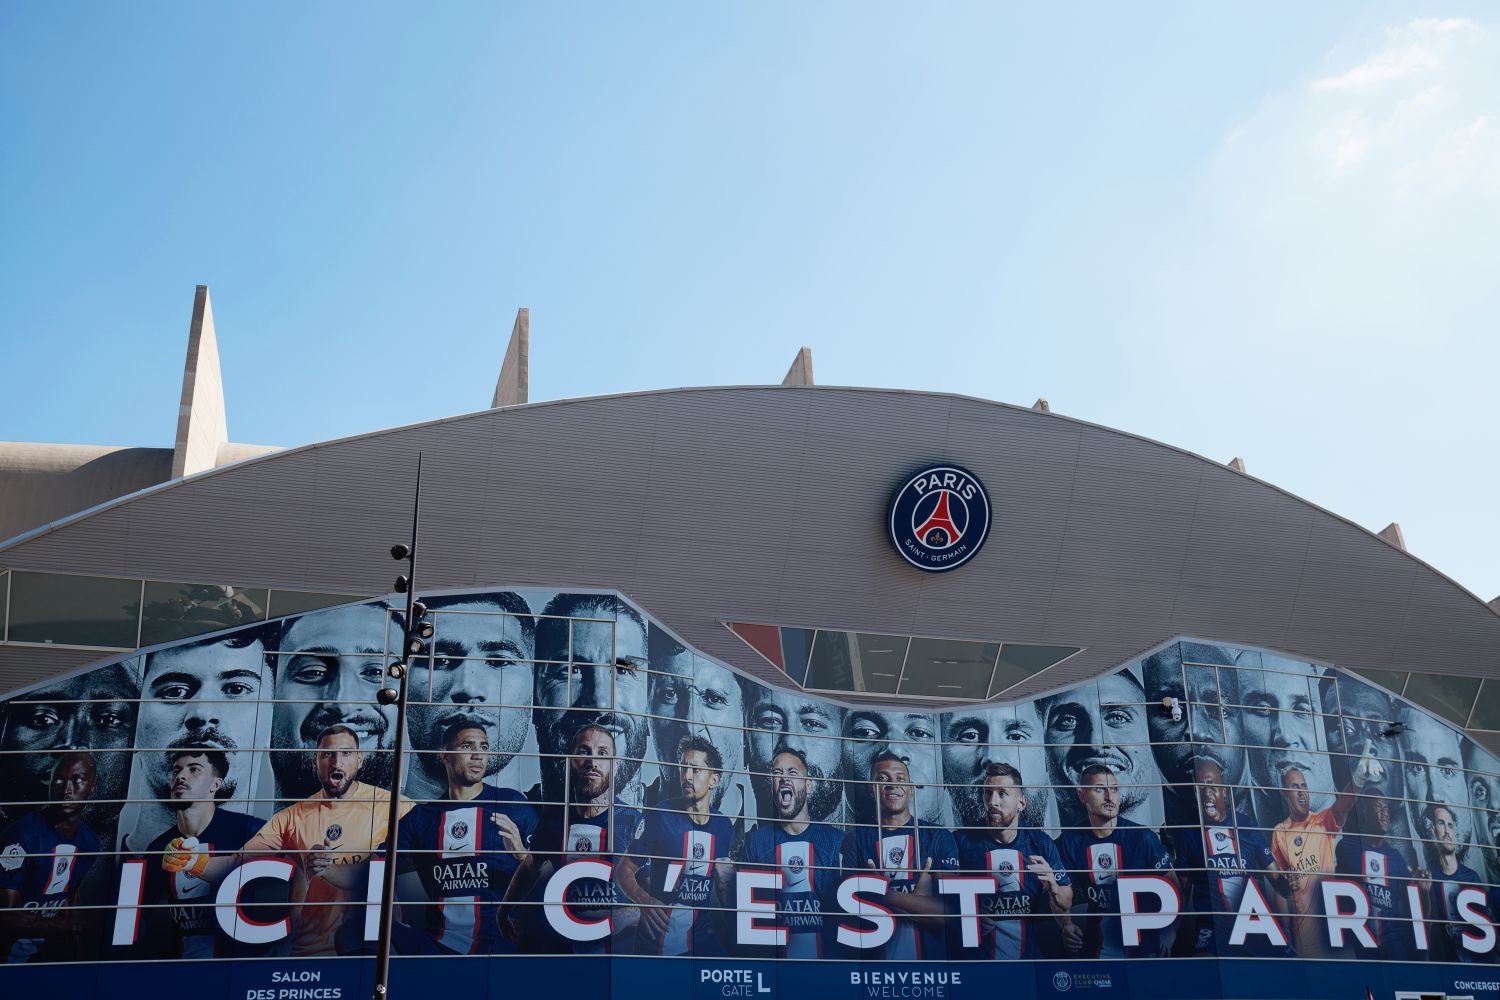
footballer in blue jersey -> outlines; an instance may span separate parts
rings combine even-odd
[[[781,887],[776,894],[776,915],[773,926],[785,932],[784,943],[774,948],[774,958],[823,958],[834,954],[832,929],[838,918],[824,914],[833,908],[834,895],[840,876],[840,857],[845,834],[841,828],[812,822],[808,797],[813,781],[807,759],[801,751],[783,746],[776,751],[770,763],[769,787],[776,816],[775,822],[761,822],[745,837],[736,852],[740,870],[763,868],[781,876]]]
[[[1118,781],[1111,767],[1096,763],[1080,772],[1078,795],[1090,826],[1086,829],[1067,829],[1056,838],[1059,854],[1075,882],[1075,914],[1083,906],[1082,926],[1064,934],[1065,950],[1085,957],[1116,958],[1156,955],[1160,950],[1155,932],[1143,934],[1141,945],[1126,949],[1119,914],[1118,878],[1120,874],[1148,873],[1162,876],[1178,889],[1178,882],[1166,850],[1155,832],[1120,817],[1120,794]]]
[[[978,938],[966,942],[962,922],[950,918],[949,940],[952,957],[1003,959],[1042,958],[1038,917],[1052,916],[1063,929],[1071,926],[1072,883],[1052,840],[1037,830],[1020,828],[1019,822],[1028,805],[1020,771],[1009,763],[991,762],[986,765],[984,783],[977,789],[987,826],[956,831],[959,868],[965,877],[991,877],[994,890],[977,895]]]
[[[49,781],[51,805],[29,814],[0,833],[0,946],[7,962],[54,961],[79,958],[80,936],[90,928],[87,912],[68,910],[100,850],[100,840],[83,819],[85,804],[92,796],[98,780],[93,755],[85,750],[63,753],[55,763]]]
[[[1234,811],[1220,764],[1214,758],[1199,756],[1193,762],[1201,824],[1172,831],[1178,870],[1184,881],[1184,930],[1178,942],[1182,949],[1198,956],[1229,955],[1273,956],[1289,954],[1283,926],[1283,944],[1279,948],[1262,934],[1248,935],[1243,945],[1230,944],[1236,916],[1247,891],[1260,894],[1263,912],[1273,912],[1275,896],[1267,890],[1267,876],[1277,868],[1268,841],[1251,823]]]
[[[1405,858],[1386,838],[1392,831],[1394,819],[1390,800],[1382,796],[1373,795],[1360,799],[1357,809],[1362,835],[1345,834],[1335,848],[1335,869],[1338,874],[1348,876],[1361,885],[1368,899],[1370,916],[1368,925],[1378,947],[1371,949],[1358,944],[1354,945],[1354,957],[1368,959],[1407,960],[1410,956],[1411,934],[1406,890],[1411,874]]]
[[[484,784],[493,758],[486,729],[471,722],[456,722],[444,730],[439,761],[447,776],[447,800],[418,803],[398,827],[397,876],[404,923],[424,930],[425,941],[404,934],[397,947],[403,951],[444,954],[490,954],[515,952],[515,944],[502,934],[497,914],[511,880],[529,849],[538,827],[537,811],[520,791]]]
[[[216,806],[230,766],[223,750],[205,745],[181,747],[167,752],[168,807],[176,814],[174,825],[155,838],[148,847],[143,884],[146,951],[166,958],[209,958],[243,952],[220,927],[213,907],[219,879],[207,870],[214,855],[236,855],[264,824],[262,819]]]
[[[1427,807],[1426,818],[1433,833],[1438,867],[1426,874],[1431,880],[1429,892],[1428,935],[1430,958],[1437,961],[1469,963],[1485,961],[1489,957],[1474,953],[1463,946],[1463,938],[1470,925],[1464,921],[1457,898],[1460,891],[1467,888],[1479,888],[1482,883],[1476,871],[1459,861],[1458,826],[1454,811],[1446,805],[1438,803]]]
[[[912,812],[915,796],[906,761],[889,751],[878,754],[872,763],[870,778],[880,826],[858,826],[848,832],[841,849],[841,859],[847,875],[873,870],[887,881],[887,896],[873,902],[896,911],[895,933],[880,948],[861,950],[860,957],[908,960],[946,958],[946,917],[931,911],[926,901],[904,898],[934,895],[933,873],[954,871],[958,869],[957,845],[950,830],[920,826]]]
[[[676,754],[678,782],[683,796],[665,808],[647,813],[627,858],[622,859],[617,872],[620,889],[640,906],[637,928],[637,950],[662,955],[723,955],[722,932],[724,898],[732,872],[731,866],[719,863],[730,856],[735,833],[731,822],[712,808],[711,802],[722,775],[722,758],[717,748],[700,735],[683,737]]]
[[[640,813],[613,795],[615,739],[612,731],[592,724],[583,726],[572,735],[567,763],[570,802],[543,815],[532,840],[530,853],[523,858],[506,891],[501,915],[502,930],[519,943],[522,951],[547,953],[602,954],[610,952],[610,937],[578,941],[559,932],[547,918],[543,903],[547,882],[562,868],[573,861],[600,861],[612,865],[642,828]],[[575,879],[569,886],[562,904],[566,919],[578,924],[590,924],[609,918],[611,934],[624,915],[615,881],[591,877]]]

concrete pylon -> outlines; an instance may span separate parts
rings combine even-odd
[[[1378,536],[1403,551],[1407,551],[1402,531],[1398,523],[1392,522],[1379,532]]]
[[[1050,413],[1050,402],[1045,398],[1038,398],[1032,406],[1032,410]]]
[[[805,385],[815,385],[811,349],[804,345],[799,350],[781,383],[782,386]]]
[[[228,443],[226,417],[218,349],[208,286],[197,285],[195,292],[171,474],[174,479],[215,468],[220,450]]]
[[[518,310],[509,341],[505,353],[491,404],[492,408],[527,403],[529,393],[529,308],[522,307]]]
[[[1242,474],[1246,473],[1246,466],[1242,458],[1237,456],[1229,460],[1228,467]]]

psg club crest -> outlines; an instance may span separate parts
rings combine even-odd
[[[450,835],[455,839],[461,840],[465,837],[469,829],[467,822],[460,820],[453,823],[450,829]]]
[[[944,572],[961,566],[976,555],[988,534],[991,517],[989,500],[983,485],[968,470],[952,465],[938,465],[923,469],[909,477],[895,492],[891,500],[887,526],[889,536],[898,553],[911,565],[928,572]]]

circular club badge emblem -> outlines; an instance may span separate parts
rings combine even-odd
[[[911,565],[928,572],[941,572],[954,569],[968,562],[979,551],[989,531],[991,514],[988,496],[981,483],[968,471],[958,466],[939,465],[923,469],[908,478],[895,492],[891,501],[888,519],[889,536],[898,553]]]

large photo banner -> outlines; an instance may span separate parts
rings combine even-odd
[[[931,711],[857,703],[754,680],[688,646],[644,611],[614,593],[512,590],[424,597],[436,628],[429,654],[410,661],[407,767],[395,774],[396,711],[375,701],[400,646],[400,612],[379,601],[336,607],[144,650],[10,696],[0,708],[0,954],[7,965],[371,955],[381,879],[395,839],[398,956],[648,956],[765,962],[929,963],[947,977],[961,962],[1166,963],[1175,958],[1336,959],[1398,963],[1496,963],[1500,763],[1456,728],[1355,674],[1265,651],[1194,639],[1172,641],[1096,680],[1029,701]],[[393,839],[385,824],[393,793],[402,818]]]

